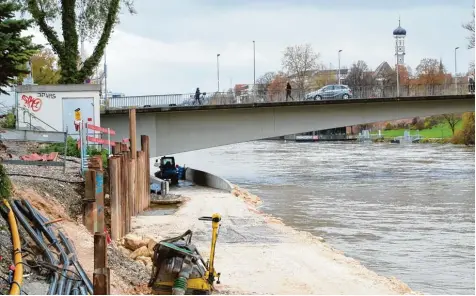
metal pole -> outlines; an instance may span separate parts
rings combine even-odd
[[[396,42],[395,47],[396,65],[397,85],[397,97],[399,97],[399,68],[398,51],[398,39],[397,37],[395,38]]]
[[[254,75],[253,83],[254,81],[253,86],[257,85],[256,84],[256,67],[255,50],[255,42],[253,39],[253,65],[254,69],[253,67],[254,72],[253,75],[254,73],[253,77]]]
[[[459,47],[455,47],[454,51],[455,51],[455,78],[455,82],[456,94],[458,94],[458,83],[457,66],[457,49],[459,49]]]
[[[338,83],[340,86],[341,82],[340,67],[340,57],[342,50],[339,50],[338,53]]]
[[[217,92],[221,91],[220,90],[220,82],[219,67],[219,60],[220,54],[217,54],[217,81],[218,87]]]

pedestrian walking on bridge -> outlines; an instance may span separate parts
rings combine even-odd
[[[288,80],[286,88],[286,101],[288,101],[288,97],[292,98],[290,99],[293,100],[294,100],[292,96],[291,97],[292,88]]]

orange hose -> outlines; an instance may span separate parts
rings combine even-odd
[[[19,295],[21,291],[20,288],[22,284],[23,274],[23,269],[21,248],[21,244],[19,234],[15,217],[13,211],[10,206],[10,205],[6,199],[2,200],[6,206],[9,210],[8,215],[8,220],[12,236],[12,240],[14,252],[14,261],[15,267],[13,279],[14,282],[11,287],[9,294],[12,295]]]

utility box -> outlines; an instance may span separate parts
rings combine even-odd
[[[54,131],[59,131],[71,133],[75,133],[75,124],[78,120],[78,114],[82,117],[81,120],[100,127],[100,95],[101,85],[97,84],[75,84],[73,85],[24,85],[18,86],[15,96],[17,110],[16,113],[17,127],[20,129]]]

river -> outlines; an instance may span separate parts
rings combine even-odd
[[[283,219],[285,224],[325,238],[329,243],[383,276],[394,276],[408,284],[414,290],[429,294],[475,294],[475,167],[474,148],[446,145],[418,145],[338,143],[303,143],[272,141],[257,141],[174,155],[179,164],[208,171],[221,176],[261,197],[264,203],[261,210]]]

